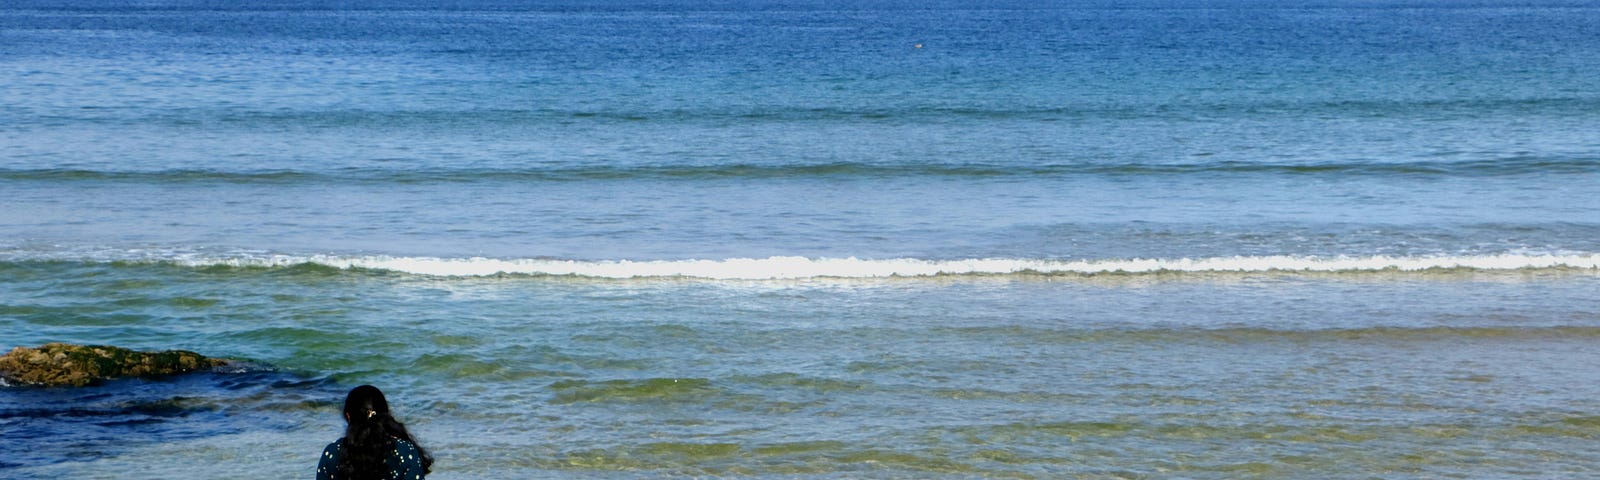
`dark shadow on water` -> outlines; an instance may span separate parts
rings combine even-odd
[[[341,398],[343,389],[327,378],[309,378],[291,373],[262,368],[220,372],[207,372],[154,379],[121,379],[81,388],[0,386],[0,438],[5,440],[7,454],[0,461],[0,470],[112,456],[136,446],[261,430],[285,430],[295,427],[302,411],[335,408],[333,399]]]

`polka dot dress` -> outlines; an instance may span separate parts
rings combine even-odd
[[[395,448],[385,462],[388,469],[386,479],[393,480],[425,480],[425,472],[421,462],[421,456],[415,445],[404,440],[395,439]],[[341,439],[326,446],[317,468],[317,480],[340,480],[338,469],[339,457],[344,439]]]

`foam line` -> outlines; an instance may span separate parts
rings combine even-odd
[[[1407,272],[1461,269],[1485,270],[1566,269],[1600,269],[1600,254],[1536,255],[1504,254],[1500,255],[1399,257],[1379,256],[1353,257],[1267,256],[1161,259],[1056,260],[1040,259],[966,259],[962,260],[815,258],[788,256],[710,260],[640,261],[587,261],[544,259],[445,258],[419,257],[260,256],[227,258],[185,258],[170,261],[189,266],[283,267],[304,264],[314,264],[343,269],[367,269],[446,277],[467,277],[509,274],[589,277],[615,279],[640,278],[695,278],[728,280],[802,279],[807,278],[870,278],[1032,274],[1114,274],[1235,272]]]

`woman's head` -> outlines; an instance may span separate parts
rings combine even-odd
[[[403,424],[393,417],[384,394],[376,387],[369,385],[354,387],[348,394],[342,411],[347,423],[346,434],[342,446],[343,450],[338,467],[342,478],[360,479],[381,477],[385,460],[394,447],[395,440],[403,440],[413,445],[419,453],[424,470],[431,470],[432,458],[411,436]]]
[[[390,415],[388,403],[382,392],[378,388],[371,385],[361,385],[353,389],[348,393],[344,407],[344,416],[347,422],[355,423],[362,420],[376,419],[378,415]]]

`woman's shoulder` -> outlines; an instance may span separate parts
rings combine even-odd
[[[400,438],[394,438],[394,451],[389,461],[391,468],[395,468],[391,475],[395,478],[409,480],[421,480],[427,471],[425,460],[418,447],[410,441]]]
[[[324,462],[336,462],[340,455],[342,448],[343,438],[331,443],[326,446],[320,460]]]
[[[328,445],[319,459],[317,470],[317,478],[320,480],[334,478],[337,469],[343,438]]]
[[[418,449],[415,444],[405,439],[394,437],[394,444],[396,452],[402,455],[417,455]]]

